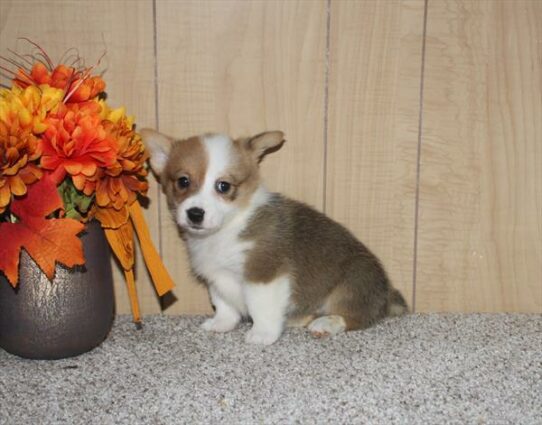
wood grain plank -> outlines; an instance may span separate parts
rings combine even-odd
[[[27,51],[25,42],[17,41],[17,37],[28,37],[45,48],[54,61],[58,61],[67,49],[75,47],[88,64],[94,64],[103,52],[107,51],[99,70],[105,71],[104,77],[107,84],[108,101],[111,106],[125,105],[129,114],[135,114],[139,127],[155,125],[153,69],[153,37],[152,0],[136,1],[127,0],[88,2],[65,0],[61,2],[28,0],[30,1],[2,0],[0,4],[0,52],[6,53],[8,48]],[[137,257],[137,285],[143,314],[160,311],[158,303],[140,256]],[[130,309],[124,279],[115,266],[115,288],[118,313],[129,313]],[[152,202],[145,214],[154,242],[158,242],[159,221],[157,204]],[[157,199],[157,186],[152,178],[150,182],[149,198]]]
[[[157,1],[160,131],[182,137],[209,131],[224,132],[235,136],[255,134],[268,129],[284,130],[288,141],[282,150],[267,158],[262,165],[264,177],[270,189],[286,193],[320,208],[323,202],[323,131],[326,13],[325,1],[298,1],[276,2],[246,1]],[[190,275],[183,246],[163,202],[162,209],[162,243],[165,261],[177,281],[179,302],[169,310],[173,313],[206,313],[210,311],[206,289],[196,286]]]
[[[331,22],[329,96],[329,129],[327,170],[326,209],[331,216],[348,227],[382,260],[395,286],[402,291],[409,304],[412,297],[413,274],[414,221],[420,90],[424,10],[424,1],[401,2],[397,1],[375,2],[342,1],[331,3]]]
[[[427,35],[423,137],[421,157],[417,306],[420,311],[542,312],[542,97],[542,1],[429,1]]]

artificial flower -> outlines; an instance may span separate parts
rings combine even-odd
[[[41,177],[42,172],[34,162],[38,159],[41,153],[38,139],[36,135],[42,133],[46,127],[45,120],[46,114],[57,107],[62,96],[60,90],[47,87],[40,88],[33,86],[22,89],[15,87],[9,90],[5,89],[0,92],[0,213],[4,212],[11,201],[12,196],[22,196],[27,192],[27,185],[34,183]]]
[[[88,220],[96,219],[100,221],[111,247],[123,266],[135,322],[140,321],[133,269],[134,261],[133,237],[136,232],[141,244],[142,252],[159,296],[173,288],[173,283],[153,246],[137,197],[146,194],[148,187],[145,163],[148,157],[140,137],[135,131],[134,118],[126,115],[124,107],[111,109],[102,95],[106,86],[102,77],[90,74],[96,65],[87,69],[61,64],[55,66],[45,51],[38,44],[26,40],[39,50],[38,59],[29,71],[21,68],[13,74],[8,67],[2,67],[12,81],[11,89],[0,89],[0,239],[6,255],[0,256],[0,271],[6,275],[14,287],[18,281],[18,260],[21,247],[25,249],[51,279],[57,262],[71,267],[84,262],[77,235]],[[0,57],[11,65],[26,62],[28,55],[17,55],[15,60]],[[53,213],[63,217],[51,219]]]
[[[126,115],[126,110],[124,106],[114,109],[110,108],[108,104],[102,98],[98,102],[101,107],[100,115],[103,120],[111,121],[115,124],[122,120],[125,127],[132,129],[134,125],[135,118],[131,115]]]
[[[41,167],[52,172],[55,180],[59,183],[65,177],[66,173],[70,175],[76,188],[82,191],[85,186],[85,182],[94,178],[99,167],[109,167],[115,163],[115,155],[114,142],[105,131],[99,114],[100,107],[95,101],[82,104],[61,105],[56,113],[49,115],[46,120],[47,129],[41,137],[40,144],[42,151],[40,162]]]
[[[0,120],[0,214],[4,212],[10,203],[12,196],[21,196],[27,193],[27,186],[37,181],[41,177],[42,172],[33,162],[39,157],[40,153],[38,146],[38,140],[29,128],[21,129],[16,120],[10,127],[4,122]]]
[[[65,103],[71,103],[84,102],[94,98],[105,91],[105,83],[101,77],[97,76],[90,76],[90,69],[80,70],[60,64],[50,72],[42,62],[37,62],[32,68],[29,75],[23,70],[19,70],[13,81],[15,85],[23,88],[34,85],[46,85],[63,90]]]
[[[9,126],[15,125],[22,129],[31,129],[34,134],[39,134],[45,131],[46,127],[45,120],[48,113],[55,110],[60,104],[63,97],[63,91],[46,85],[38,86],[30,86],[23,89],[14,86],[10,89],[4,89],[0,90],[0,120]]]
[[[116,162],[103,170],[103,175],[97,180],[95,188],[96,196],[96,216],[104,226],[116,228],[121,225],[127,220],[128,214],[127,207],[137,200],[137,193],[146,194],[149,185],[146,180],[147,172],[145,165],[148,156],[140,136],[132,130],[130,119],[123,114],[116,122],[104,121],[104,128],[110,139],[115,141],[116,155]],[[111,210],[105,213],[104,209]]]

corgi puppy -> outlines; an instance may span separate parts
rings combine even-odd
[[[150,154],[150,165],[160,181],[170,210],[186,244],[193,272],[207,287],[216,313],[201,325],[205,330],[224,333],[235,328],[243,317],[251,317],[253,324],[245,337],[248,343],[269,345],[276,341],[286,326],[307,326],[314,336],[332,335],[349,330],[363,329],[388,316],[400,315],[407,311],[407,305],[399,292],[393,289],[379,260],[345,228],[311,207],[267,190],[260,180],[259,164],[266,155],[281,148],[285,141],[282,131],[270,131],[249,138],[233,139],[223,134],[207,134],[178,140],[149,129],[141,130],[141,136]]]

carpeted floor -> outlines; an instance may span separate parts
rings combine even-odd
[[[482,315],[413,315],[386,321],[367,331],[351,333],[324,340],[313,339],[304,329],[289,330],[275,345],[264,348],[246,345],[243,340],[248,324],[229,334],[209,334],[197,327],[203,318],[155,316],[145,318],[143,330],[137,331],[127,317],[119,317],[111,334],[103,345],[91,352],[75,358],[52,362],[23,360],[0,350],[0,424],[7,424],[195,424],[282,423],[445,424],[542,424],[542,315]]]

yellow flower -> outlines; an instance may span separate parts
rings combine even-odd
[[[26,193],[28,185],[33,183],[41,177],[42,172],[34,163],[41,154],[37,136],[42,133],[48,128],[45,122],[46,114],[59,105],[63,98],[63,91],[46,85],[39,86],[30,86],[24,89],[15,86],[10,89],[0,89],[0,213],[4,212],[14,196],[21,196]]]
[[[64,92],[60,89],[53,88],[47,85],[38,86],[29,86],[24,89],[15,86],[10,89],[4,89],[0,90],[0,120],[10,127],[15,124],[22,129],[29,129],[35,134],[39,134],[45,131],[46,127],[45,120],[46,114],[62,102]]]
[[[100,116],[103,120],[107,120],[117,124],[119,121],[124,120],[126,126],[131,130],[135,121],[134,116],[130,115],[126,115],[126,110],[124,106],[115,109],[111,109],[104,100],[98,100],[101,107],[101,111]]]

